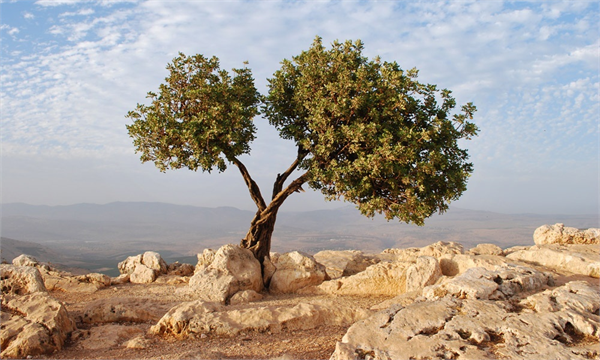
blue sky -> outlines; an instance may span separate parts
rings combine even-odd
[[[241,177],[234,167],[222,174],[204,174],[183,170],[160,173],[150,164],[141,164],[125,129],[127,113],[166,77],[165,65],[180,52],[218,56],[224,69],[242,66],[247,59],[260,91],[266,91],[266,81],[279,67],[279,62],[308,48],[317,34],[326,42],[360,38],[365,44],[365,55],[398,62],[403,69],[419,68],[421,81],[452,89],[459,105],[471,101],[479,108],[474,121],[480,128],[480,136],[462,145],[468,147],[475,170],[464,196],[452,206],[509,213],[598,213],[600,1],[503,2],[499,1],[133,1],[0,0],[1,78],[2,202],[60,205],[84,202],[101,203],[116,201],[155,201],[204,206],[233,206],[249,210],[253,206]],[[267,194],[276,174],[285,170],[296,154],[291,143],[280,139],[263,119],[256,119],[259,130],[251,155],[242,159]],[[302,210],[340,207],[341,203],[326,203],[320,194],[309,192],[292,196],[282,210]]]

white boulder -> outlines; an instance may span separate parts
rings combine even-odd
[[[298,251],[293,251],[280,255],[277,260],[276,267],[277,268],[270,281],[269,290],[275,293],[293,293],[300,289],[308,286],[321,284],[324,280],[326,276],[325,266],[318,263],[312,256]]]
[[[22,254],[17,257],[13,259],[12,264],[16,266],[29,266],[34,267],[40,264],[39,263],[33,256]]]
[[[37,292],[22,296],[3,295],[1,316],[2,328],[0,332],[0,343],[2,347],[0,354],[2,358],[22,358],[45,354],[51,354],[56,351],[61,350],[69,334],[76,329],[75,323],[62,303],[42,292]]]
[[[0,283],[3,296],[7,294],[24,295],[39,292],[47,292],[42,276],[37,268],[28,266],[18,266],[3,264],[0,267]]]
[[[149,268],[154,270],[160,274],[167,274],[167,264],[162,258],[159,253],[152,251],[146,251],[142,256],[142,264]]]
[[[567,245],[568,244],[600,244],[600,229],[596,228],[590,228],[585,230],[581,230],[573,227],[566,227],[561,222],[554,225],[544,225],[536,229],[533,236],[534,241],[536,245],[557,244]]]
[[[261,268],[260,264],[251,251],[240,247],[236,245],[225,245],[216,252],[213,260],[209,265],[196,270],[195,274],[189,279],[189,287],[203,299],[209,301],[213,301],[224,303],[233,295],[239,291],[246,290],[253,290],[257,292],[261,291],[263,287],[263,282]]]
[[[429,256],[422,256],[417,258],[415,264],[409,266],[406,272],[406,292],[410,292],[419,290],[427,286],[435,284],[436,282],[442,275],[440,264],[436,258]]]
[[[133,273],[130,274],[130,282],[133,283],[143,284],[144,283],[151,283],[155,281],[157,277],[157,271],[148,267],[143,264],[137,264]]]
[[[406,270],[413,264],[409,262],[381,262],[369,267],[364,271],[354,275],[342,278],[326,281],[316,287],[307,288],[306,292],[324,293],[342,295],[373,296],[396,296],[406,291]]]

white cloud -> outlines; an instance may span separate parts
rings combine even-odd
[[[74,12],[65,12],[60,14],[59,17],[82,16],[85,16],[94,14],[95,12],[93,9],[89,8],[85,8]]]
[[[257,2],[155,1],[135,2],[42,0],[35,4],[47,7],[69,6],[46,30],[54,36],[51,48],[39,43],[33,53],[13,51],[14,61],[3,65],[3,113],[2,156],[51,156],[98,161],[111,156],[132,156],[133,149],[124,127],[128,120],[123,116],[139,102],[144,102],[146,91],[155,90],[166,75],[165,65],[178,53],[218,55],[225,70],[240,66],[248,59],[260,90],[265,91],[266,80],[279,66],[279,61],[297,54],[309,46],[316,34],[326,41],[362,38],[367,56],[381,55],[384,60],[397,60],[404,69],[418,67],[422,81],[453,89],[460,104],[473,100],[480,110],[474,119],[481,127],[480,137],[467,144],[477,169],[502,168],[508,180],[512,174],[546,168],[556,171],[574,161],[597,162],[598,66],[598,30],[592,24],[599,23],[598,9],[569,2],[536,3],[468,2],[371,2],[269,1]],[[294,152],[262,119],[253,155],[246,160],[257,172],[270,176],[288,163]],[[7,33],[18,28],[2,25],[0,29]],[[264,160],[274,153],[275,160]]]

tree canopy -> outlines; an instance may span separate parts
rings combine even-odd
[[[389,220],[395,218],[420,225],[435,212],[444,212],[451,201],[458,199],[466,189],[467,180],[473,170],[467,151],[459,146],[459,140],[472,138],[479,131],[471,121],[476,108],[471,102],[463,105],[458,113],[453,113],[456,103],[449,90],[418,82],[416,69],[405,71],[395,62],[383,62],[378,58],[370,60],[362,54],[364,45],[361,41],[334,42],[329,50],[324,47],[321,38],[317,37],[310,48],[289,60],[283,60],[280,67],[268,81],[268,94],[260,95],[249,68],[233,69],[233,74],[220,69],[217,57],[208,59],[201,55],[187,56],[181,53],[167,67],[169,74],[157,93],[149,92],[150,105],[139,105],[126,115],[134,121],[127,128],[142,161],[153,161],[160,170],[183,168],[224,171],[231,162],[238,167],[257,206],[257,213],[251,224],[251,229],[241,245],[252,247],[268,248],[277,210],[286,198],[305,184],[323,193],[327,200],[339,199],[354,203],[365,216],[382,214]],[[292,140],[297,148],[297,155],[288,169],[276,178],[271,202],[267,204],[248,171],[239,159],[240,155],[250,153],[256,130],[253,119],[262,114],[278,131],[282,138]],[[284,188],[286,180],[297,169],[302,174]]]

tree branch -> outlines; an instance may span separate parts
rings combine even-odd
[[[279,208],[288,197],[293,193],[298,191],[301,187],[308,179],[308,172],[306,172],[290,183],[286,188],[275,195],[271,202],[260,214],[260,218],[256,223],[257,225],[263,223],[268,220],[269,216],[273,213],[276,213]]]
[[[238,167],[249,190],[251,198],[255,203],[257,207],[259,212],[261,212],[265,210],[267,206],[261,194],[260,189],[256,183],[251,177],[247,169],[243,163],[234,157],[227,158]]]
[[[298,149],[298,154],[296,159],[284,173],[278,175],[273,187],[272,198],[273,199],[282,191],[284,183],[287,179],[296,169],[299,164],[304,158],[306,155],[308,153],[299,146]]]

